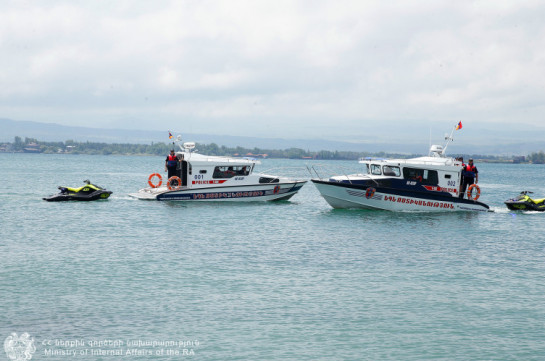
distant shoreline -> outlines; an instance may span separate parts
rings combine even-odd
[[[28,154],[30,155],[35,154],[56,155],[54,154],[65,155],[105,155],[122,156],[126,157],[137,156],[151,157],[162,156],[157,154],[137,153],[135,154],[127,153],[106,154],[92,153],[80,153],[76,152],[66,153],[26,152],[20,151],[6,151],[0,150],[0,154]],[[528,161],[520,162],[515,162],[511,159],[506,158],[504,159],[482,159],[475,157],[473,157],[476,163],[506,164],[543,164],[541,163],[533,163]],[[298,160],[319,161],[324,159],[310,158],[285,158],[269,157],[261,159],[291,159]],[[360,159],[336,159],[326,159],[329,160],[338,160],[342,161],[351,160],[355,160],[353,161]],[[404,158],[398,157],[388,157],[386,158],[401,159],[407,159],[405,156]],[[418,154],[414,156],[423,156]],[[376,157],[379,158],[385,158],[383,157]]]
[[[40,141],[34,138],[23,138],[16,136],[14,142],[0,143],[0,153],[52,154],[114,155],[131,156],[159,156],[166,155],[173,146],[165,143],[137,144],[132,144],[88,142],[77,142],[70,140],[63,142],[48,142]],[[218,146],[215,142],[210,144],[197,144],[198,153],[214,156],[247,157],[259,158],[321,160],[357,160],[364,157],[390,158],[406,159],[421,156],[423,154],[406,154],[378,152],[328,151],[309,151],[298,148],[278,149],[268,149]],[[543,152],[529,154],[528,157],[522,156],[505,157],[473,154],[453,154],[454,157],[462,156],[466,159],[470,157],[481,163],[505,163],[509,164],[532,163],[541,164],[545,163],[545,156]]]

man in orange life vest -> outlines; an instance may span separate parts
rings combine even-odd
[[[176,172],[178,163],[178,159],[175,153],[174,149],[172,149],[166,159],[165,164],[165,171],[169,170],[168,171],[168,179],[169,179],[174,176],[178,176]]]
[[[473,163],[473,159],[469,158],[469,164],[465,165],[464,163],[463,165],[462,176],[462,188],[460,193],[459,198],[463,198],[466,191],[467,187],[473,184],[477,184],[478,182],[478,172],[477,168]]]

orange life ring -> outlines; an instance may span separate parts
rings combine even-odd
[[[366,198],[368,199],[373,197],[375,193],[376,189],[372,187],[368,187],[370,188],[367,188],[365,195]]]
[[[475,200],[475,201],[479,199],[481,193],[480,188],[477,184],[473,184],[471,185],[470,185],[467,191],[467,196],[469,200]],[[473,191],[474,187],[476,190],[476,194],[474,198],[473,196]]]
[[[280,191],[280,186],[278,185],[274,187],[273,193],[276,194]]]
[[[169,178],[167,182],[167,186],[169,190],[179,190],[181,187],[182,183],[181,179],[177,176],[173,176]],[[172,185],[172,181],[173,182],[176,181],[178,185],[174,186]]]
[[[157,188],[161,186],[162,184],[162,176],[158,173],[153,173],[152,175],[151,173],[148,179],[148,183],[151,188]],[[159,180],[158,184],[153,183],[152,180],[154,177],[158,177],[159,179]]]

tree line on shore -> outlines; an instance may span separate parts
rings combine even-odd
[[[542,151],[538,151],[540,152],[535,152],[530,154],[527,158],[528,161],[535,164],[545,164],[545,153]]]
[[[164,143],[138,144],[120,143],[82,142],[67,140],[63,142],[50,142],[40,141],[34,138],[23,138],[16,136],[13,143],[4,143],[1,147],[2,151],[21,152],[30,150],[36,153],[56,154],[60,153],[106,155],[165,155],[173,148],[173,144]],[[304,150],[299,148],[275,149],[246,148],[241,146],[233,147],[220,146],[214,143],[202,144],[197,143],[196,148],[202,154],[221,156],[258,157],[295,159],[340,160],[356,160],[363,157],[394,158],[404,159],[419,156],[415,154],[405,154],[378,152],[332,151],[325,150],[317,151]],[[529,162],[537,164],[545,164],[545,153],[541,151],[532,153],[525,157],[515,157],[509,158],[487,155],[467,155],[461,154],[452,156],[461,156],[493,162]]]

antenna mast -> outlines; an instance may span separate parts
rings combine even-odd
[[[443,146],[442,154],[445,155],[446,150],[449,144],[449,143],[453,141],[453,134],[456,129],[456,125],[451,132],[450,136],[446,136],[445,138],[446,142],[444,148]]]

